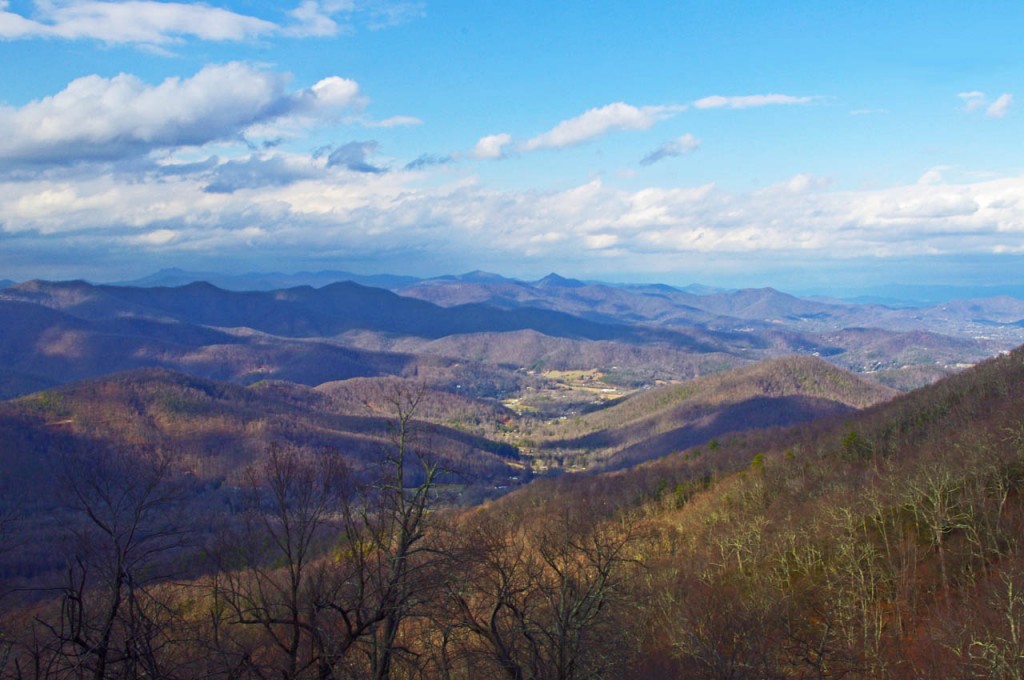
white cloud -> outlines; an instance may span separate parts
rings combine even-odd
[[[943,183],[945,171],[949,170],[951,166],[936,166],[925,172],[917,181],[917,185],[935,185]]]
[[[353,80],[332,76],[319,81],[310,88],[311,93],[315,96],[317,102],[323,106],[340,108],[349,106],[356,102],[359,94],[359,85]]]
[[[243,41],[277,35],[296,37],[328,37],[351,30],[351,23],[358,19],[373,30],[394,26],[423,16],[423,4],[418,2],[378,0],[358,4],[352,0],[304,0],[286,14],[290,21],[279,23],[202,3],[161,2],[154,0],[129,0],[121,2],[98,0],[36,0],[31,17],[10,11],[8,2],[0,2],[0,38],[13,39],[45,38],[90,39],[116,44],[164,45],[192,38],[210,41]]]
[[[127,242],[136,244],[143,247],[150,246],[165,246],[170,244],[178,238],[178,232],[170,229],[157,229],[137,236],[129,237]]]
[[[986,110],[985,117],[994,118],[1003,118],[1008,112],[1013,99],[1012,95],[1008,93],[1002,93]]]
[[[614,234],[603,233],[584,236],[583,240],[587,248],[597,250],[610,248],[617,244],[619,240],[618,236]]]
[[[755,195],[762,195],[771,193],[797,195],[828,190],[831,183],[830,178],[814,176],[806,173],[799,173],[780,183],[768,186],[759,191],[755,192]]]
[[[977,91],[960,92],[956,95],[964,102],[964,110],[968,112],[972,112],[984,106],[987,98],[983,92]]]
[[[784,105],[805,104],[815,101],[818,97],[806,96],[795,96],[780,94],[764,94],[762,95],[728,96],[715,95],[702,98],[693,102],[694,107],[700,109],[725,108],[740,109],[773,105]]]
[[[377,121],[370,120],[361,122],[365,127],[374,128],[385,128],[420,125],[424,122],[420,119],[414,116],[396,115]]]
[[[817,178],[805,173],[801,173],[794,176],[784,184],[784,188],[793,193],[804,193],[810,191],[827,188],[828,183],[827,179]]]
[[[666,143],[657,149],[648,154],[640,160],[640,165],[650,165],[664,159],[668,158],[684,156],[697,149],[700,145],[700,141],[691,134],[687,133]]]
[[[291,35],[302,37],[307,36],[332,36],[338,34],[342,29],[332,15],[342,11],[353,9],[353,4],[349,2],[337,3],[327,3],[316,0],[303,0],[299,5],[289,13],[296,22],[286,30]]]
[[[322,80],[310,89],[287,92],[287,77],[238,62],[208,66],[189,79],[171,78],[153,86],[128,73],[109,78],[92,75],[74,80],[60,93],[17,107],[0,107],[0,128],[6,131],[0,139],[0,165],[67,163],[84,160],[112,160],[144,154],[153,149],[205,144],[213,141],[239,138],[248,127],[295,117],[314,117],[332,115],[340,109],[361,103],[356,82],[334,77]]]
[[[380,30],[401,25],[422,17],[426,15],[425,4],[422,0],[399,0],[395,1],[376,0],[366,3],[367,25],[371,30]]]
[[[511,143],[512,138],[510,134],[506,133],[490,135],[481,138],[470,153],[471,157],[479,159],[496,159],[504,157],[504,150],[507,145]]]
[[[503,191],[485,187],[469,176],[440,184],[438,177],[453,177],[451,168],[438,175],[427,170],[377,172],[373,142],[356,142],[336,149],[335,158],[255,154],[214,165],[199,163],[130,176],[112,172],[68,171],[60,179],[0,180],[0,233],[18,233],[17,246],[32,262],[45,263],[45,248],[115,250],[144,245],[150,252],[203,254],[212,257],[293,257],[393,257],[379,266],[394,270],[403,262],[493,261],[497,256],[512,264],[525,258],[557,268],[583,262],[596,252],[617,258],[623,271],[653,271],[685,258],[747,256],[766,262],[788,257],[835,258],[1009,252],[1024,243],[1024,176],[957,185],[943,182],[938,168],[926,183],[871,190],[829,191],[826,180],[802,174],[753,192],[733,193],[712,185],[624,190],[594,180],[561,191]]]
[[[113,43],[139,43],[162,44],[188,37],[214,41],[235,41],[253,38],[277,31],[277,26],[269,21],[202,4],[133,0],[126,2],[69,2],[63,3],[35,2],[37,19],[30,19],[0,7],[0,37],[9,39],[39,37],[74,39],[88,38]]]
[[[908,192],[909,195],[897,197],[890,205],[879,212],[879,216],[885,219],[900,220],[941,219],[974,215],[980,208],[978,202],[968,194],[958,190],[940,189],[923,193]]]
[[[613,130],[639,130],[648,129],[660,120],[670,117],[682,109],[680,107],[658,106],[635,107],[620,101],[598,108],[591,109],[574,118],[563,121],[550,130],[525,142],[523,149],[529,151],[550,148],[558,148],[580,144],[601,136]]]
[[[1013,100],[1013,95],[1009,93],[1002,94],[990,103],[986,93],[979,91],[969,91],[956,94],[964,103],[964,112],[972,113],[985,108],[985,116],[989,118],[1002,118],[1006,116],[1009,110]]]
[[[621,101],[588,110],[579,116],[562,121],[551,129],[524,142],[520,147],[524,151],[566,147],[585,143],[616,130],[647,130],[658,122],[672,117],[690,107],[684,105],[634,106]],[[733,108],[738,109],[771,105],[792,104],[803,104],[815,101],[817,97],[798,97],[780,94],[766,94],[730,97],[712,96],[695,101],[692,106],[699,109],[722,108]],[[685,135],[646,155],[640,163],[650,164],[665,158],[683,155],[693,150],[700,143],[691,135]]]

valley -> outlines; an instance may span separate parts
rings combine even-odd
[[[433,416],[435,426],[453,426],[518,452],[518,465],[542,474],[636,464],[738,429],[774,427],[860,408],[938,379],[1024,341],[1024,303],[1010,298],[947,303],[929,308],[895,308],[801,299],[769,289],[691,292],[666,286],[616,286],[565,279],[554,274],[532,283],[480,272],[428,280],[378,276],[391,290],[335,281],[322,286],[242,291],[225,290],[177,271],[183,286],[115,286],[73,282],[33,281],[0,289],[0,312],[8,329],[0,339],[0,395],[10,398],[78,380],[94,381],[127,371],[125,380],[154,381],[149,369],[252,388],[236,395],[287,397],[311,418],[331,404],[347,415],[366,415],[355,396],[338,403],[338,393],[379,390],[379,385],[419,385],[437,403],[450,402],[445,416]],[[491,489],[511,487],[484,476]],[[270,436],[249,447],[268,445]],[[247,430],[241,422],[233,437]]]

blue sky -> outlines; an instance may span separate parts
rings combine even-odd
[[[1024,5],[1016,2],[516,2],[312,0],[280,4],[250,1],[204,3],[0,0],[0,278],[128,279],[167,266],[237,272],[335,269],[432,275],[482,269],[533,279],[551,271],[583,278],[843,290],[887,284],[1024,285],[1024,157],[1021,153]]]

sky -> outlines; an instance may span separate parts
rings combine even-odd
[[[0,278],[125,280],[168,267],[233,273],[337,270],[431,276],[479,269],[530,280],[552,272],[583,279],[850,291],[888,285],[1024,285],[1024,2],[775,2],[715,0],[685,2],[352,0],[213,0],[205,3],[81,0],[0,0]]]

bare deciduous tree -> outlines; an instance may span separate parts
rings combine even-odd
[[[182,487],[172,471],[170,456],[159,454],[146,455],[136,450],[64,453],[58,472],[69,509],[66,563],[59,616],[37,619],[50,636],[50,664],[67,677],[171,677],[170,669],[164,667],[163,647],[172,643],[168,636],[172,628],[159,620],[167,614],[154,585],[169,578],[174,570],[172,552],[184,547],[187,531],[181,513]]]
[[[443,557],[431,544],[429,530],[440,467],[414,446],[414,415],[422,392],[400,389],[382,401],[390,416],[392,438],[374,474],[362,479],[344,468],[337,453],[310,455],[276,449],[248,475],[255,502],[250,507],[242,569],[223,567],[214,584],[215,601],[227,603],[232,611],[230,622],[259,628],[263,635],[262,661],[256,662],[253,649],[228,634],[221,645],[221,654],[235,667],[246,664],[282,678],[316,677],[324,680],[349,676],[390,678],[398,658],[407,656],[401,640],[403,624],[437,593],[438,566]]]
[[[512,680],[548,678],[561,680],[600,676],[624,660],[624,650],[617,642],[624,628],[612,612],[622,591],[631,561],[626,553],[631,536],[615,524],[602,525],[594,521],[585,508],[565,509],[546,517],[530,519],[514,513],[496,513],[478,518],[470,527],[460,560],[460,575],[449,582],[449,597],[471,641],[465,653],[482,661],[484,666]]]

